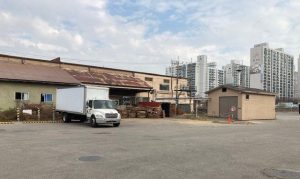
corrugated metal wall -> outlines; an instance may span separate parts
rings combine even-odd
[[[238,119],[238,97],[236,96],[222,96],[224,97],[219,97],[219,116],[225,118],[229,116],[227,115],[233,114],[233,119]],[[233,111],[232,113],[231,109],[233,106],[235,109],[234,113]]]

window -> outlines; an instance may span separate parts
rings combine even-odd
[[[29,93],[27,92],[16,92],[15,95],[15,100],[19,100],[24,101],[25,100],[29,100]]]
[[[153,78],[147,77],[145,77],[145,81],[153,81]]]
[[[169,84],[160,84],[160,90],[167,91],[169,91]]]
[[[46,102],[44,103],[51,102],[53,101],[53,95],[51,94],[50,94],[45,93],[41,94],[41,102]]]
[[[164,79],[163,81],[164,83],[168,83],[169,85],[170,81],[169,79]]]
[[[227,88],[222,88],[222,92],[227,92]]]
[[[115,103],[114,101],[106,100],[95,100],[94,103],[94,108],[97,109],[115,109],[116,107]]]
[[[93,107],[93,101],[91,100],[89,101],[88,102],[88,107],[91,108]]]
[[[249,97],[249,94],[246,94],[246,98],[248,101]]]

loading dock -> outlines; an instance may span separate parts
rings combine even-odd
[[[169,103],[163,103],[162,102],[161,107],[165,114],[165,117],[170,117],[170,112],[171,104]]]

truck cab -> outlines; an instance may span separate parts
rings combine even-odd
[[[121,117],[117,110],[116,111],[116,106],[115,101],[109,100],[102,100],[95,99],[91,100],[88,100],[86,104],[86,116],[89,121],[90,125],[93,127],[97,126],[99,124],[111,124],[115,127],[118,127],[120,124]]]

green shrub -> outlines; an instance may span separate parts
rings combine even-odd
[[[17,114],[16,109],[14,109],[10,108],[10,109],[2,111],[0,111],[0,121],[7,121],[16,120],[17,116]]]

